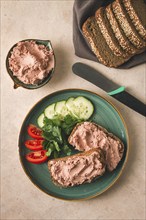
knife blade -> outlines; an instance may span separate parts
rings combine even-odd
[[[144,116],[146,116],[146,105],[142,102],[127,92],[126,93],[125,88],[124,86],[120,86],[100,73],[96,70],[89,66],[85,64],[78,62],[73,65],[72,68],[73,73],[74,73],[82,78],[86,79],[87,80],[95,85],[100,88],[107,92],[108,94],[129,107],[139,113]]]

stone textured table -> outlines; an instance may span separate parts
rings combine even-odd
[[[1,220],[45,220],[49,219],[56,220],[78,219],[87,220],[93,219],[106,220],[112,219],[119,220],[140,220],[145,219],[145,140],[146,129],[144,117],[133,111],[112,98],[107,96],[105,92],[88,82],[72,74],[71,65],[78,61],[88,63],[116,82],[127,87],[128,91],[145,103],[145,94],[146,85],[145,79],[146,71],[146,65],[141,65],[128,70],[121,70],[111,69],[97,63],[79,58],[74,55],[72,36],[72,14],[73,0],[31,1],[28,0],[24,1],[10,1],[6,0],[1,2],[1,73],[2,77],[1,82],[1,175],[1,187],[2,199]],[[39,100],[45,96],[55,91],[68,88],[81,88],[93,91],[107,98],[119,109],[127,124],[131,144],[131,148],[127,165],[122,175],[114,186],[103,194],[91,200],[78,202],[69,202],[55,199],[47,195],[34,186],[25,174],[20,164],[18,150],[18,137],[20,128],[25,116],[32,106]],[[13,90],[13,83],[7,73],[5,66],[5,61],[7,53],[12,45],[21,40],[26,38],[46,39],[50,39],[54,47],[57,63],[55,73],[51,81],[45,86],[37,90],[31,91],[20,88]]]

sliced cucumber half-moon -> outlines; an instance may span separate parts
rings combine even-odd
[[[70,114],[70,112],[66,105],[66,101],[62,100],[64,101],[61,101],[57,102],[55,106],[55,110],[56,114],[61,115],[63,117],[64,117],[68,114]]]
[[[74,117],[77,117],[77,114],[76,116],[73,109],[75,108],[75,106],[74,102],[73,102],[75,98],[71,97],[66,101],[66,105],[69,110]]]
[[[50,105],[44,110],[44,114],[47,118],[52,119],[55,115],[55,103],[54,103]]]
[[[37,121],[39,127],[42,128],[44,125],[43,120],[44,122],[44,118],[45,116],[43,112],[38,118]]]

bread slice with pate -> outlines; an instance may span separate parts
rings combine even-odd
[[[100,148],[98,149],[92,149],[88,151],[80,153],[70,156],[49,160],[48,164],[48,168],[53,182],[57,185],[63,187],[71,187],[76,185],[80,185],[84,183],[89,183],[96,179],[97,178],[103,175],[105,171],[105,158],[104,153]]]
[[[104,128],[92,122],[84,122],[77,124],[71,133],[68,139],[69,143],[77,149],[77,150],[82,151],[87,151],[94,148],[101,148],[104,152],[105,154],[106,164],[109,171],[113,171],[117,166],[121,160],[123,156],[124,150],[124,145],[120,139],[113,134],[109,132]]]

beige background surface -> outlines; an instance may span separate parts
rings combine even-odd
[[[121,112],[127,124],[131,143],[131,149],[127,166],[119,180],[112,188],[97,198],[88,201],[74,202],[69,202],[58,200],[47,195],[34,186],[25,174],[19,162],[18,147],[18,138],[20,128],[25,116],[32,106],[41,98],[57,90],[69,88],[81,88],[90,90],[98,93],[104,97],[107,97],[106,93],[90,83],[72,74],[71,68],[73,63],[80,61],[91,65],[102,73],[121,85],[126,86],[128,91],[145,103],[145,83],[146,65],[141,65],[129,70],[119,70],[106,68],[103,65],[82,59],[75,56],[72,41],[72,11],[73,1],[56,0],[48,1],[17,1],[1,1],[1,73],[2,77],[1,82],[1,103],[2,107],[1,116],[1,188],[2,198],[1,219],[18,220],[35,220],[56,219],[60,220],[75,219],[98,219],[102,220],[106,219],[117,220],[129,219],[140,220],[145,219],[145,124],[145,118],[112,98],[108,98]],[[8,51],[12,45],[20,40],[28,38],[50,39],[54,47],[57,63],[54,76],[50,82],[45,86],[37,90],[31,91],[20,88],[13,90],[13,83],[7,73],[5,67],[5,59]]]

